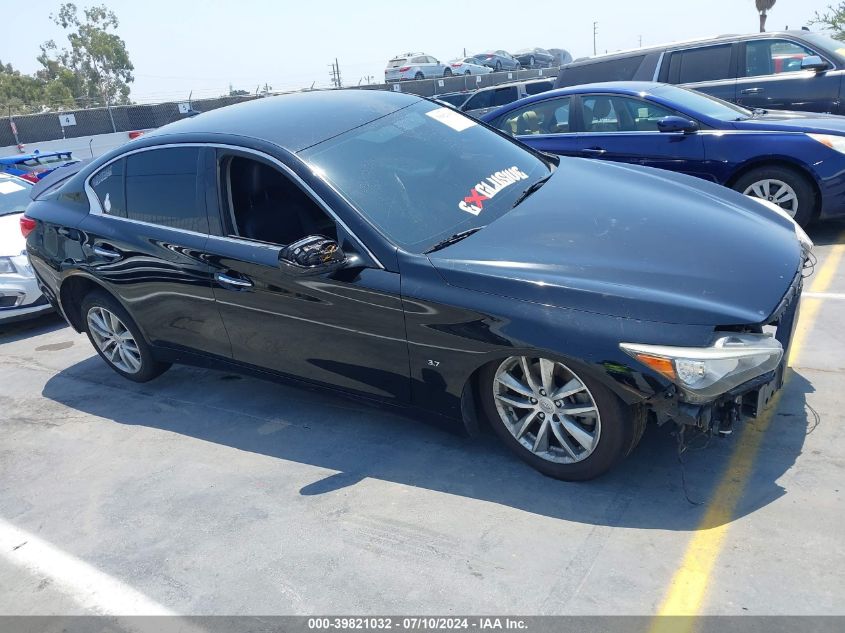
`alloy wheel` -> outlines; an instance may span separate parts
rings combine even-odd
[[[494,376],[493,395],[496,408],[503,423],[512,436],[525,448],[542,459],[558,463],[574,463],[584,460],[592,454],[600,442],[601,418],[597,404],[584,382],[570,369],[562,363],[543,358],[521,357],[510,357],[499,366]]]
[[[753,183],[747,187],[743,193],[750,196],[760,198],[772,202],[780,207],[794,218],[798,212],[799,208],[799,199],[794,189],[787,183],[781,180],[775,179],[764,179]]]
[[[102,306],[94,306],[89,309],[86,317],[89,331],[94,342],[103,356],[119,370],[128,374],[134,374],[140,371],[142,364],[141,354],[138,345],[130,331],[117,315]]]

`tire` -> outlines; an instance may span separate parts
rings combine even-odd
[[[453,73],[452,73],[451,69],[447,67],[444,71],[443,77],[451,77]]]
[[[543,474],[559,480],[578,481],[593,479],[605,473],[630,453],[638,442],[644,430],[646,415],[634,412],[606,387],[593,379],[573,371],[563,363],[541,359],[545,363],[553,363],[554,385],[559,392],[564,385],[582,387],[577,393],[561,398],[562,406],[529,387],[537,396],[535,403],[525,402],[527,406],[519,408],[519,414],[510,416],[509,406],[501,398],[522,400],[521,392],[514,391],[496,379],[504,372],[514,372],[522,389],[532,381],[525,381],[523,357],[510,357],[501,362],[491,363],[480,372],[478,388],[483,411],[494,430],[501,439],[518,457]],[[553,420],[539,420],[550,405],[553,411],[596,409],[595,415],[555,416]],[[539,386],[539,357],[525,357],[535,385]],[[546,424],[547,450],[535,451],[524,443],[536,445],[544,424]],[[586,437],[592,433],[594,440],[590,451],[573,438],[577,436]],[[564,452],[561,435],[570,447]],[[578,448],[584,451],[574,459],[572,455]],[[519,440],[517,429],[525,429],[523,434]],[[593,419],[591,433],[588,421]],[[535,417],[526,423],[532,412]],[[576,430],[576,435],[570,433],[567,429]]]
[[[418,72],[414,75],[414,79],[417,80],[422,80],[424,79],[424,75],[422,72]]]
[[[502,65],[500,60],[497,60],[495,66],[495,71],[497,72],[501,72],[502,68]]]
[[[111,369],[125,378],[140,383],[149,381],[159,376],[172,365],[166,363],[162,363],[155,360],[149,347],[135,322],[125,309],[108,293],[99,290],[90,292],[82,301],[81,320],[90,341],[99,355]],[[120,339],[125,343],[124,351],[115,353],[116,347],[113,340],[110,344],[103,342],[103,338],[96,324],[101,322],[114,331],[127,333]],[[138,365],[136,370],[127,359],[137,359]],[[107,318],[108,313],[116,317],[117,322]],[[128,346],[126,336],[131,340],[132,346]],[[118,323],[123,326],[124,330],[114,326]],[[114,358],[110,358],[109,350],[114,354]]]
[[[779,204],[783,209],[793,216],[796,222],[803,227],[808,225],[815,217],[818,203],[815,189],[807,176],[795,169],[778,165],[773,165],[756,168],[743,175],[733,185],[733,189],[741,193],[755,197],[762,197],[778,204],[778,200],[765,197],[766,193],[775,194],[782,199],[794,194],[798,209],[787,208],[791,201],[785,204]]]
[[[466,70],[464,73],[464,75],[468,76],[472,74],[470,70]]]
[[[529,59],[529,68],[534,68],[535,66],[536,61],[533,55]]]

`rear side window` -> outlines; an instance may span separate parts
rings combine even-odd
[[[198,175],[199,147],[161,149],[142,152],[128,156],[126,162],[125,190],[127,218],[174,228],[208,233],[208,226],[203,193]]]
[[[496,122],[496,127],[505,132],[514,136],[538,134],[555,134],[568,133],[570,129],[569,121],[570,115],[570,96],[537,102],[517,109],[506,114]]]
[[[634,56],[575,66],[570,66],[561,71],[558,86],[566,86],[590,83],[616,81],[627,81],[633,79],[637,71],[645,58],[643,55]]]
[[[125,159],[120,159],[104,167],[91,178],[90,185],[96,195],[105,214],[121,217],[126,217],[124,177],[125,169]]]
[[[474,96],[461,108],[465,111],[491,107],[493,94],[493,90],[484,90],[479,92]]]
[[[510,86],[512,87],[496,89],[492,100],[492,106],[496,107],[514,102],[519,98],[518,90],[516,86]]]
[[[553,86],[552,82],[548,81],[543,81],[541,82],[534,82],[525,84],[525,88],[526,94],[530,95],[534,95],[551,90]]]
[[[734,78],[731,61],[732,55],[732,44],[697,48],[673,53],[669,65],[669,82],[681,84],[720,80]]]

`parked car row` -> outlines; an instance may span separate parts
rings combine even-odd
[[[390,82],[439,78],[457,75],[476,75],[496,72],[518,70],[522,68],[547,68],[568,63],[572,60],[571,54],[562,49],[529,48],[519,51],[513,55],[504,50],[488,50],[475,55],[456,58],[445,64],[435,57],[421,52],[411,52],[396,56],[389,60],[385,72],[385,81]]]

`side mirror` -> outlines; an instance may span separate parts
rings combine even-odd
[[[829,69],[829,64],[817,55],[812,55],[803,58],[801,62],[801,70],[810,70],[815,72],[819,72]]]
[[[282,270],[295,274],[323,274],[333,272],[343,267],[348,260],[336,241],[320,236],[313,235],[301,239],[281,249],[279,256],[279,263]]]
[[[659,120],[657,124],[658,130],[662,133],[675,133],[692,134],[699,131],[699,127],[696,122],[679,116],[668,116]]]

